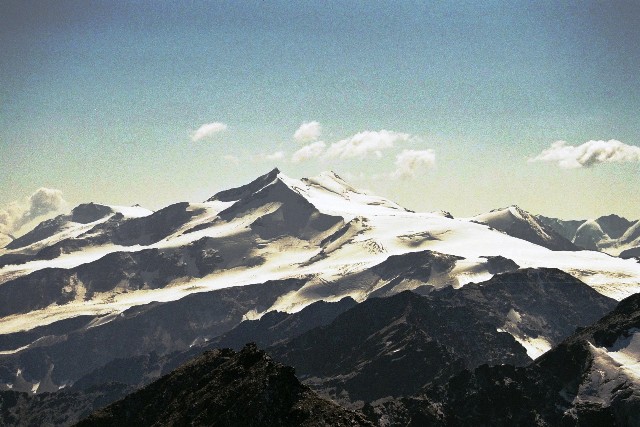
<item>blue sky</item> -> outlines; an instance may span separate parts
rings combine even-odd
[[[362,1],[222,2],[2,1],[0,5],[0,208],[43,187],[59,189],[71,205],[87,201],[158,208],[176,201],[203,199],[221,189],[239,185],[276,166],[292,177],[309,176],[330,168],[354,183],[416,210],[444,209],[462,217],[515,203],[532,212],[561,217],[587,218],[613,212],[640,219],[640,77],[640,2],[368,2]],[[303,123],[318,122],[312,135],[298,140],[293,135]],[[316,154],[294,163],[292,155],[302,148],[315,143]],[[193,137],[201,125],[223,123],[201,139]],[[373,148],[357,153],[343,150],[359,142]],[[566,141],[565,149],[551,148],[556,141]]]

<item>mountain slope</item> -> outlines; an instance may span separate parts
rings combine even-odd
[[[576,327],[587,325],[608,312],[614,305],[614,301],[600,295],[581,282],[558,270],[530,269],[498,275],[486,283],[466,286],[457,290],[450,288],[432,292],[423,297],[406,291],[388,298],[368,300],[340,315],[328,326],[316,329],[268,350],[278,360],[295,367],[301,378],[308,379],[308,384],[336,398],[370,401],[384,397],[412,394],[428,383],[442,381],[462,369],[475,367],[484,363],[525,365],[574,331]]]
[[[276,363],[252,344],[237,353],[231,350],[219,350],[208,352],[141,390],[95,413],[76,425],[80,426],[143,425],[185,425],[200,426],[233,425],[256,426],[363,426],[370,425],[362,416],[342,408],[334,403],[322,399],[297,380],[292,369]]]
[[[511,236],[522,239],[555,251],[574,251],[579,249],[568,240],[563,237],[550,227],[539,221],[532,215],[517,206],[511,206],[507,208],[494,210],[490,212],[473,217],[471,220],[484,224],[501,231]]]
[[[89,203],[76,206],[68,215],[60,215],[54,218],[41,222],[34,229],[19,237],[15,238],[0,251],[0,266],[11,264],[22,264],[32,260],[47,259],[56,251],[50,248],[63,247],[61,242],[74,239],[106,222],[118,222],[129,219],[144,217],[152,214],[152,212],[138,206],[132,207],[109,206]]]
[[[67,320],[58,325],[53,324],[33,334],[17,333],[4,337],[4,354],[0,358],[0,387],[11,385],[13,390],[27,391],[38,390],[45,384],[52,384],[56,388],[71,384],[90,372],[113,360],[152,353],[160,356],[174,352],[188,350],[190,346],[207,338],[221,335],[239,324],[251,312],[257,309],[261,311],[272,305],[281,295],[289,293],[301,287],[306,281],[298,279],[289,279],[284,281],[263,283],[241,287],[229,288],[202,294],[191,294],[179,300],[166,303],[157,302],[131,308],[119,314],[96,319],[87,316],[79,317],[77,321]],[[17,382],[17,371],[22,381]]]
[[[0,391],[0,425],[18,427],[41,426],[54,426],[58,427],[72,425],[85,418],[95,411],[134,391],[131,387],[115,383],[111,383],[78,392],[65,389],[55,393],[47,393],[35,395],[31,393],[12,391]]]
[[[141,387],[163,374],[167,373],[205,351],[220,348],[231,348],[238,351],[249,342],[256,342],[262,348],[294,338],[312,329],[328,324],[340,314],[357,304],[351,299],[347,298],[335,303],[317,302],[296,313],[269,312],[257,320],[248,320],[244,321],[226,333],[211,338],[201,337],[197,339],[185,350],[171,352],[160,356],[157,351],[146,354],[113,360],[77,380],[73,385],[73,390],[81,390],[98,385],[115,381],[137,387]]]
[[[366,409],[372,418],[384,415],[391,423],[411,426],[426,425],[460,426],[465,425],[532,426],[560,425],[567,426],[640,426],[640,295],[634,295],[620,302],[615,310],[592,325],[577,332],[530,365],[522,368],[511,366],[482,366],[472,371],[465,371],[455,376],[445,385],[427,389],[423,395]]]
[[[600,244],[604,241],[610,240],[610,238],[604,231],[598,222],[594,220],[588,220],[583,223],[576,231],[573,241],[577,246],[590,250],[598,250]]]

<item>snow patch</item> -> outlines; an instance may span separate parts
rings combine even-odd
[[[574,403],[583,402],[590,402],[609,407],[613,398],[621,387],[630,382],[637,384],[639,380],[637,368],[637,340],[638,333],[636,331],[632,336],[618,340],[612,348],[615,349],[622,345],[618,351],[610,351],[603,347],[597,347],[589,343],[589,349],[593,357],[593,362],[586,378],[580,386],[577,394],[574,399]],[[632,356],[623,349],[630,348],[631,353],[636,355]]]
[[[633,378],[636,382],[640,382],[640,329],[634,328],[628,331],[628,337],[619,337],[612,347],[607,348],[607,354],[620,365],[621,369],[628,375]]]
[[[129,218],[136,218],[145,217],[153,214],[153,211],[142,207],[138,205],[130,206],[114,206],[108,205],[112,210],[117,213],[121,213],[124,217]]]
[[[505,322],[502,328],[498,328],[498,332],[506,332],[513,336],[514,339],[524,347],[529,357],[534,360],[553,348],[551,342],[543,336],[532,337],[521,331],[518,325],[522,320],[522,315],[517,311],[511,308],[507,314]]]

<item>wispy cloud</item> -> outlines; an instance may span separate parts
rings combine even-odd
[[[60,190],[41,187],[28,197],[21,201],[13,202],[3,209],[0,209],[0,233],[11,234],[17,231],[23,226],[33,220],[50,213],[60,211],[65,208],[67,204]]]
[[[325,150],[326,146],[326,143],[322,141],[317,141],[303,147],[294,153],[292,154],[291,161],[294,163],[298,163],[317,158],[321,156]]]
[[[430,149],[426,150],[406,150],[406,149],[397,155],[395,163],[396,169],[391,175],[392,178],[401,179],[413,178],[418,174],[434,166],[436,162],[436,156],[434,150]]]
[[[540,154],[533,158],[529,159],[529,162],[555,162],[562,168],[571,169],[589,167],[604,163],[640,162],[640,147],[625,144],[617,140],[601,141],[603,140],[592,140],[578,146],[567,145],[567,141],[557,141],[552,144],[550,148],[543,150]]]
[[[305,143],[317,140],[321,134],[321,126],[319,122],[315,121],[305,122],[298,128],[294,134],[294,139],[299,142]]]
[[[406,133],[402,133],[384,130],[378,131],[366,131],[358,133],[350,137],[331,144],[327,150],[325,156],[329,158],[338,158],[342,159],[355,158],[363,158],[373,154],[378,157],[382,157],[382,151],[394,147],[396,143],[418,139]]]
[[[210,123],[204,124],[191,134],[191,141],[196,142],[206,138],[209,138],[221,132],[225,131],[229,128],[226,124],[219,122],[214,122]]]

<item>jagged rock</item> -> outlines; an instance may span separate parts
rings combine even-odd
[[[297,380],[293,369],[277,363],[254,345],[248,345],[238,353],[228,349],[207,352],[166,376],[120,401],[100,410],[81,422],[76,426],[149,425],[175,426],[180,425],[203,426],[360,426],[372,425],[363,416],[321,398]]]
[[[397,422],[407,426],[425,425],[425,420],[435,426],[597,426],[640,426],[640,385],[637,381],[637,368],[640,362],[640,293],[620,302],[615,310],[592,325],[581,329],[527,367],[501,366],[481,366],[473,370],[466,370],[452,377],[446,384],[427,388],[422,395],[366,406],[365,411],[371,419]]]

